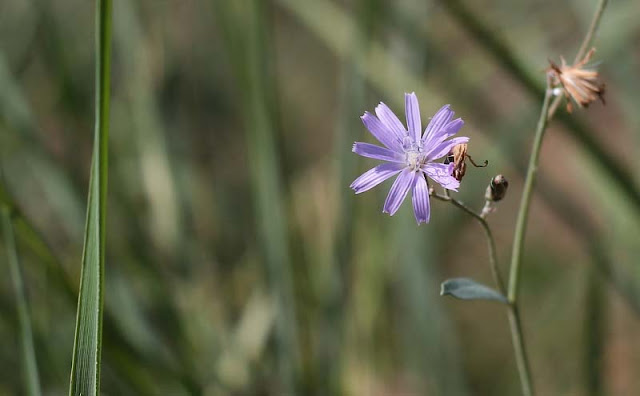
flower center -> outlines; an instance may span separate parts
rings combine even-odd
[[[418,148],[405,151],[406,159],[407,166],[414,171],[418,171],[423,164],[426,163],[426,155]]]
[[[414,141],[414,140],[407,136],[403,142],[403,148],[405,152],[406,163],[408,167],[414,171],[418,171],[422,165],[426,163],[426,155],[422,151],[422,147]]]

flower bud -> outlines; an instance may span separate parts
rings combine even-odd
[[[485,195],[485,200],[493,202],[497,202],[501,200],[505,197],[508,187],[509,183],[504,176],[500,174],[494,177],[487,188]]]

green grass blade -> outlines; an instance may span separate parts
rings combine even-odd
[[[90,181],[82,268],[77,315],[70,385],[70,395],[95,395],[99,393],[101,356],[105,236],[108,146],[110,58],[111,24],[111,0],[98,0],[96,10],[96,90],[95,103],[96,113],[94,147]]]
[[[8,258],[8,262],[14,287],[18,317],[21,335],[21,350],[23,357],[23,372],[25,383],[26,394],[33,396],[37,396],[41,395],[41,391],[34,347],[30,316],[25,293],[17,251],[13,226],[9,209],[5,207],[1,208],[2,214],[3,231]]]

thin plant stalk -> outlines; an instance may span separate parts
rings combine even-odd
[[[530,367],[526,350],[520,316],[517,305],[510,301],[508,305],[509,309],[508,312],[509,322],[516,361],[521,382],[522,392],[524,396],[530,396],[534,394],[533,384],[531,378]]]
[[[523,395],[528,396],[533,395],[533,391],[529,366],[524,341],[522,328],[517,305],[511,301],[507,302],[510,330],[514,346],[514,353],[521,381],[522,391]],[[490,266],[494,280],[497,285],[500,292],[505,295],[507,291],[499,273],[499,268],[496,254],[495,241],[492,233],[487,221],[482,215],[477,213],[460,201],[451,197],[446,189],[444,195],[432,194],[434,198],[451,203],[476,219],[482,226],[486,237],[489,255],[489,260]]]
[[[431,196],[442,201],[449,202],[471,216],[478,221],[478,222],[482,227],[486,237],[489,256],[489,263],[493,278],[500,292],[504,295],[506,294],[506,287],[499,272],[499,268],[497,260],[495,241],[493,237],[492,232],[486,219],[462,202],[456,199],[452,198],[447,189],[444,195],[432,194]]]
[[[552,96],[549,80],[547,78],[547,87],[535,135],[520,206],[514,236],[507,297],[510,305],[509,316],[513,344],[516,354],[516,359],[523,389],[523,395],[533,395],[533,388],[525,346],[522,334],[522,330],[517,303],[523,247],[532,195],[535,184],[543,138],[545,133],[548,121],[547,116]]]
[[[15,293],[20,332],[23,369],[26,393],[31,396],[37,396],[41,395],[41,390],[33,341],[33,336],[29,311],[16,245],[14,230],[11,218],[10,210],[3,206],[0,210],[2,215],[3,232],[8,258],[8,262]]]
[[[73,396],[84,395],[96,395],[100,393],[100,381],[104,280],[104,268],[106,232],[106,211],[108,164],[108,135],[109,127],[111,16],[112,5],[110,0],[98,0],[96,4],[96,54],[95,109],[96,113],[94,143],[88,199],[87,215],[80,285],[69,394]]]
[[[599,26],[600,21],[607,4],[608,4],[608,0],[600,0],[598,6],[594,15],[592,21],[579,50],[575,57],[574,62],[575,63],[582,59],[588,51],[592,41],[595,33]]]
[[[543,139],[548,122],[547,115],[552,96],[549,79],[547,82],[547,86],[540,116],[537,126],[530,158],[516,224],[512,253],[510,270],[508,294],[508,300],[515,305],[517,298],[519,287],[520,271],[520,267],[522,259],[522,253],[532,195],[534,187],[539,164],[539,160]]]
[[[511,332],[524,394],[531,395],[533,390],[525,345],[522,335],[521,324],[517,303],[522,257],[530,204],[537,174],[542,143],[548,122],[552,116],[559,101],[559,97],[551,106],[552,94],[550,81],[547,77],[547,84],[543,103],[535,135],[520,206],[514,236],[510,270],[508,293],[507,297],[510,305],[509,318]],[[608,0],[601,0],[599,4],[587,34],[576,56],[576,62],[582,58],[590,45]]]
[[[514,346],[514,353],[521,381],[522,391],[523,395],[528,396],[533,395],[533,391],[529,366],[524,341],[521,323],[517,307],[512,301],[507,302],[510,330]],[[451,197],[447,190],[444,195],[432,194],[434,198],[451,203],[476,219],[482,226],[486,237],[489,255],[489,260],[490,266],[494,280],[500,292],[504,295],[507,291],[500,276],[496,253],[495,242],[493,235],[487,221],[482,215],[477,213],[463,203]]]

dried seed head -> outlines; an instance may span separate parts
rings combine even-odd
[[[493,202],[497,202],[501,200],[505,197],[508,187],[509,183],[504,176],[500,174],[494,177],[491,181],[487,188],[485,195],[485,200]]]
[[[561,57],[561,65],[559,66],[550,60],[550,66],[547,71],[554,85],[561,87],[567,100],[567,110],[570,114],[574,108],[569,98],[573,99],[580,107],[587,107],[591,102],[600,99],[604,105],[604,84],[597,81],[598,77],[598,71],[584,67],[588,63],[595,52],[595,48],[592,48],[583,59],[571,66],[567,65],[565,59]]]

